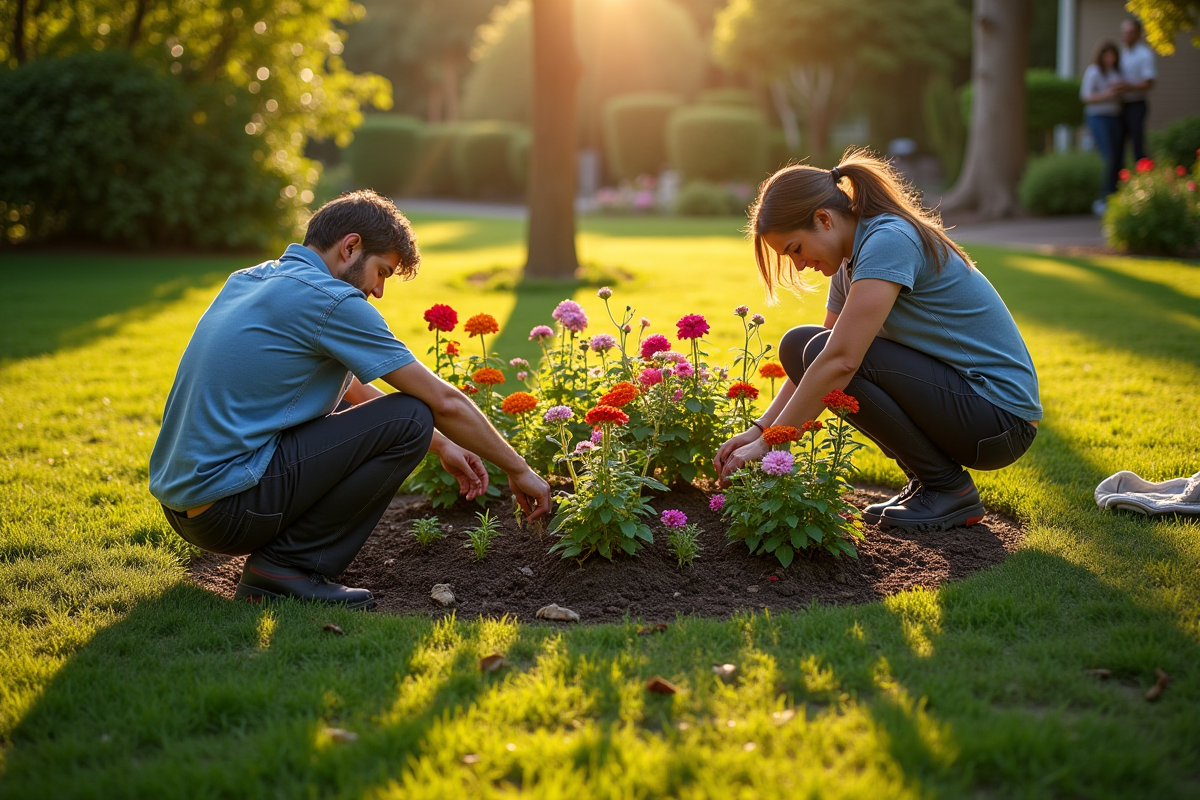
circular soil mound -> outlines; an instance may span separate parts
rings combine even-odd
[[[508,615],[532,622],[538,609],[553,602],[578,612],[585,622],[616,621],[628,615],[649,622],[671,621],[680,613],[725,619],[739,610],[784,610],[808,606],[813,600],[823,604],[865,603],[916,586],[932,588],[999,563],[1018,548],[1025,534],[1013,520],[991,512],[980,525],[937,533],[885,531],[866,525],[865,539],[857,543],[859,558],[836,558],[825,551],[798,554],[789,568],[783,569],[773,557],[752,557],[742,543],[727,544],[720,516],[708,509],[706,495],[687,485],[653,500],[655,509],[678,508],[703,529],[703,550],[692,566],[679,568],[667,550],[665,529],[655,521],[655,541],[633,557],[619,555],[611,563],[596,554],[581,565],[548,552],[554,538],[518,529],[505,504],[492,513],[502,533],[484,560],[476,563],[463,530],[475,526],[477,506],[462,503],[436,513],[447,536],[425,548],[411,535],[411,520],[434,514],[427,499],[409,494],[397,497],[354,562],[340,578],[344,584],[371,589],[382,610],[443,616],[453,612],[461,618]],[[189,570],[193,582],[231,599],[245,559],[206,553],[194,561]],[[450,583],[458,601],[455,607],[441,608],[429,597],[432,586]],[[889,496],[882,490],[862,487],[849,497],[859,508]]]

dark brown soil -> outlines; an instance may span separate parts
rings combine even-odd
[[[503,503],[493,512],[503,532],[483,561],[475,562],[473,550],[465,549],[466,529],[475,525],[476,506],[463,504],[436,514],[448,535],[426,548],[419,545],[411,534],[411,520],[433,514],[427,499],[409,494],[397,497],[354,562],[340,578],[346,584],[371,589],[382,610],[443,616],[453,611],[460,617],[512,615],[523,621],[533,620],[538,609],[553,602],[577,611],[585,622],[621,620],[626,614],[649,622],[672,621],[678,613],[725,619],[738,610],[783,610],[807,606],[814,601],[824,604],[866,603],[917,586],[932,588],[1000,563],[1021,544],[1025,532],[1012,520],[991,512],[982,524],[938,533],[887,532],[867,525],[858,558],[835,558],[826,552],[800,553],[787,570],[772,557],[751,557],[742,543],[727,545],[720,516],[708,509],[706,495],[689,485],[654,501],[655,509],[678,508],[703,529],[703,550],[692,567],[679,568],[667,550],[666,531],[655,521],[655,541],[633,557],[621,555],[610,562],[596,555],[581,565],[548,552],[553,537],[519,530]],[[232,597],[244,559],[204,553],[190,567],[191,579],[221,596]],[[430,597],[431,588],[438,583],[450,583],[459,602],[452,608],[441,608]],[[867,487],[849,497],[859,508],[886,496],[884,491]]]

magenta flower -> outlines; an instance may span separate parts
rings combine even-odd
[[[762,470],[770,475],[778,476],[792,473],[794,468],[794,457],[791,452],[784,450],[777,450],[769,453],[763,457],[762,464]]]
[[[645,368],[640,374],[638,380],[643,386],[648,387],[656,385],[662,382],[663,376],[661,370],[654,368]]]
[[[742,318],[746,317],[749,312],[749,307],[744,305],[740,305],[734,311],[735,315]]]
[[[678,338],[685,339],[691,340],[700,338],[710,330],[710,326],[702,315],[696,314],[691,314],[683,317],[676,323],[678,330]]]
[[[685,360],[684,361],[678,362],[674,368],[674,374],[682,378],[691,378],[695,373],[693,366]]]
[[[564,300],[558,304],[551,316],[567,329],[575,333],[580,333],[587,327],[588,319],[582,307],[573,300]]]
[[[602,299],[607,299],[611,297],[614,291],[609,287],[605,286],[600,288],[597,292],[597,296]]]
[[[547,423],[567,420],[573,418],[573,410],[569,407],[560,405],[552,407],[545,412],[544,419]]]
[[[683,397],[683,388],[677,388],[674,393],[672,398],[674,402],[680,402]]]
[[[603,353],[616,346],[617,344],[615,337],[610,334],[603,333],[595,336],[590,340],[590,348],[595,351]]]
[[[551,338],[555,335],[553,329],[545,325],[538,325],[531,330],[528,339],[531,340],[537,339],[539,341],[546,338]]]
[[[714,512],[720,512],[723,508],[725,504],[725,496],[722,494],[715,494],[710,498],[709,505],[710,510]]]
[[[656,353],[670,350],[670,342],[667,337],[661,334],[653,334],[645,339],[642,343],[640,352],[643,358],[650,358]]]
[[[765,319],[762,314],[755,314],[751,317],[751,321],[754,325],[759,326],[765,324]]]
[[[666,527],[673,528],[681,528],[687,524],[687,517],[683,512],[676,509],[670,509],[662,511],[661,520]]]

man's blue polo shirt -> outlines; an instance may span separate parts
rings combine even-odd
[[[320,256],[305,246],[291,244],[282,257],[232,274],[199,322],[184,353],[166,403],[161,430],[150,459],[150,493],[167,507],[179,512],[232,495],[257,484],[273,456],[283,430],[333,412],[354,375],[364,384],[416,360],[407,347],[398,341],[362,291],[332,276]]]

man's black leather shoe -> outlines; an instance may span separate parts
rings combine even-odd
[[[902,503],[885,508],[882,513],[878,524],[882,529],[899,528],[926,531],[943,531],[954,527],[974,525],[982,520],[986,513],[974,483],[968,478],[965,488],[945,490],[933,490],[922,487],[913,496]]]
[[[247,561],[235,593],[235,599],[258,603],[268,600],[288,597],[334,605],[345,605],[348,609],[369,610],[377,605],[369,590],[348,587],[332,582],[319,573],[281,566],[262,560],[255,560],[252,555]]]
[[[861,517],[865,524],[878,524],[885,509],[904,503],[919,491],[921,487],[919,480],[913,476],[898,494],[884,501],[870,505],[863,509]]]

